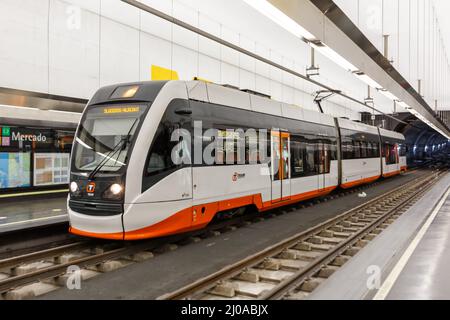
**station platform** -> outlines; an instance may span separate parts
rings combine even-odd
[[[450,279],[449,275],[450,257],[450,189],[449,189],[431,214],[393,270],[380,291],[378,298],[393,300],[403,299],[450,300]]]
[[[393,299],[397,300],[436,299],[450,299],[450,279],[448,275],[448,264],[450,260],[450,240],[449,236],[450,228],[450,173],[447,173],[439,182],[426,192],[424,196],[381,233],[313,292],[307,299],[336,300],[340,299],[351,300],[371,299],[378,300]]]
[[[0,208],[0,234],[8,232],[44,226],[61,223],[68,221],[67,211],[66,206],[67,192],[66,190],[36,195],[4,196],[0,196],[1,205]]]

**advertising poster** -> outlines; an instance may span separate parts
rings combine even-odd
[[[5,188],[30,187],[30,153],[14,153],[0,152],[0,189]]]
[[[35,153],[34,158],[34,186],[38,186],[68,183],[69,177],[69,159],[70,155],[65,153]]]

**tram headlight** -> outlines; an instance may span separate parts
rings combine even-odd
[[[118,195],[123,192],[123,187],[119,184],[116,183],[110,186],[110,190],[113,195]]]
[[[72,193],[76,193],[78,190],[78,184],[74,181],[73,180],[70,184],[70,190]]]
[[[124,187],[121,184],[115,183],[108,188],[107,188],[103,194],[103,198],[113,200],[118,200],[122,199],[124,191]]]

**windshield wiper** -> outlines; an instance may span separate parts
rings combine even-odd
[[[88,175],[89,180],[93,179],[95,176],[107,162],[109,160],[119,151],[121,151],[117,154],[120,155],[120,152],[125,149],[128,144],[130,141],[130,136],[131,132],[133,129],[139,118],[136,118],[129,130],[126,136],[119,141],[107,155],[104,155],[104,159],[98,163],[96,167],[90,172],[89,177]],[[118,156],[117,156],[116,161],[117,163],[117,160]]]

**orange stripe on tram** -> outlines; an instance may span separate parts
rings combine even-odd
[[[397,175],[401,173],[401,171],[393,171],[395,172],[385,173],[384,172],[383,177],[385,177],[385,178]]]
[[[378,176],[368,177],[370,178],[365,178],[358,180],[341,184],[341,187],[345,189],[353,187],[358,185],[370,183],[379,179],[381,175],[376,175]]]
[[[83,231],[72,227],[69,228],[69,232],[82,236],[119,240],[136,240],[146,238],[159,237],[201,229],[207,225],[214,217],[216,213],[245,206],[254,204],[260,212],[294,203],[328,194],[337,187],[333,186],[320,190],[316,190],[291,196],[289,200],[283,200],[273,204],[271,200],[263,203],[260,194],[241,197],[214,202],[195,206],[181,210],[167,218],[153,225],[132,231],[112,233],[96,233]]]

